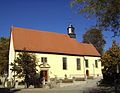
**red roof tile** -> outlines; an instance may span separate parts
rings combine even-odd
[[[81,55],[97,56],[101,56],[100,55],[97,51],[93,45],[89,44],[80,43],[75,40],[71,38],[67,35],[63,34],[59,34],[54,32],[49,32],[37,30],[27,29],[23,28],[13,27],[12,30],[13,41],[15,50],[23,50],[24,48],[29,51],[43,52],[54,53],[62,53],[66,54]]]

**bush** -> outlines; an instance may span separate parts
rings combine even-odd
[[[97,85],[101,87],[103,86],[104,87],[109,87],[115,85],[110,83],[111,82],[106,81],[103,79],[101,79],[101,80],[97,82]]]

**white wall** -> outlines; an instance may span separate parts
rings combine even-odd
[[[99,61],[98,64],[98,68],[95,67],[95,60],[99,60],[101,58],[100,57],[96,57],[84,56],[85,57],[81,56],[76,56],[64,55],[48,54],[39,53],[35,53],[35,54],[37,58],[38,63],[41,64],[42,64],[41,59],[41,57],[47,57],[47,64],[51,65],[50,66],[50,68],[47,68],[48,72],[48,76],[51,78],[54,78],[56,76],[59,78],[65,78],[65,74],[66,74],[68,78],[79,77],[85,77],[86,73],[86,70],[89,70],[89,74],[90,76],[94,76],[96,77],[97,75],[102,76],[101,67],[101,62]],[[62,58],[65,57],[67,58],[67,70],[63,70],[63,62]],[[77,64],[76,59],[79,58],[80,58],[81,65],[81,69],[79,70],[77,70]],[[85,65],[85,59],[88,59],[89,64],[89,68],[86,68]],[[39,66],[37,66],[38,72],[40,72],[40,70],[41,70]],[[16,57],[18,53],[17,51],[16,55]]]
[[[84,77],[84,76],[86,73],[87,68],[89,70],[90,77],[91,76],[95,75],[94,76],[100,75],[98,76],[102,75],[101,70],[101,63],[99,60],[98,64],[98,68],[95,67],[95,60],[97,60],[101,58],[99,57],[89,57],[85,56],[86,60],[87,58],[89,63],[89,68],[84,67],[86,66],[85,65],[84,58],[81,56],[73,56],[63,55],[49,54],[45,54],[37,53],[36,55],[38,59],[41,59],[41,57],[47,57],[48,62],[46,62],[50,65],[49,74],[50,77],[55,77],[55,76],[63,78],[64,78],[66,73],[67,77],[71,77],[69,78],[76,77]],[[65,57],[67,58],[67,70],[63,70],[63,63],[62,58]],[[77,64],[76,59],[79,58],[80,58],[81,66],[81,70],[77,70]],[[94,67],[93,65],[94,63]]]
[[[11,33],[10,43],[9,52],[9,67],[8,78],[11,78],[13,73],[12,72],[10,69],[12,68],[11,63],[13,63],[15,58],[15,53],[13,43],[13,37]]]
[[[92,76],[96,76],[94,77],[98,76],[102,76],[101,65],[100,57],[95,57],[85,56],[84,59],[87,59],[89,63],[89,67],[84,69],[86,70],[84,71],[89,70],[89,74]],[[98,68],[96,68],[95,64],[95,60],[97,60],[98,66]]]

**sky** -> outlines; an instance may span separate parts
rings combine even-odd
[[[67,28],[69,24],[72,24],[75,28],[75,34],[76,32],[78,42],[82,42],[82,37],[83,35],[88,29],[96,24],[95,18],[87,19],[82,15],[78,14],[76,10],[70,7],[70,1],[72,0],[0,0],[0,37],[9,37],[10,35],[10,28],[11,26],[27,28],[32,29],[42,30],[44,31],[55,32],[60,33],[67,34]],[[109,32],[103,32],[104,37],[106,41],[105,50],[106,50],[111,47],[112,40],[116,40],[119,44],[120,46],[120,37],[112,37],[113,33]]]

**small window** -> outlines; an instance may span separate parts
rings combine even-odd
[[[44,58],[42,56],[41,58],[41,62],[44,62]]]
[[[76,63],[77,61],[77,70],[80,70],[81,69],[80,58],[77,58]]]
[[[96,59],[95,62],[95,67],[98,68],[98,63]]]
[[[64,57],[63,60],[63,70],[66,70],[67,68],[67,58]]]
[[[41,57],[41,62],[47,62],[47,57]]]
[[[89,67],[88,60],[85,60],[86,69],[87,68]]]
[[[44,58],[45,62],[47,62],[47,57]]]

